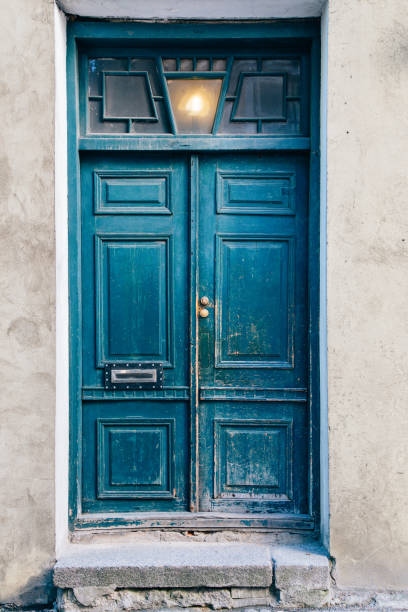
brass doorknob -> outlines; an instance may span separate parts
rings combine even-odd
[[[199,313],[200,317],[204,318],[208,317],[209,313],[209,311],[205,308],[201,309],[200,309]]]

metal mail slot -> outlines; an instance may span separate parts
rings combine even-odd
[[[157,382],[157,369],[133,369],[123,370],[125,369],[117,370],[112,369],[111,372],[111,383],[145,383],[149,382],[153,383]]]
[[[162,389],[163,385],[163,369],[161,364],[151,363],[129,363],[125,364],[105,364],[104,381],[105,389],[114,390],[123,390]]]

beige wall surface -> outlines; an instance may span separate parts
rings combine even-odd
[[[328,332],[331,552],[337,561],[336,575],[339,586],[390,588],[408,588],[408,39],[408,4],[406,0],[331,0],[329,4],[328,81],[328,263]]]
[[[46,586],[54,557],[54,482],[55,334],[54,177],[54,77],[53,4],[51,0],[19,0],[11,3],[1,0],[0,5],[0,114],[1,118],[0,155],[0,363],[2,386],[0,396],[0,601],[21,604],[44,603],[47,599]]]
[[[408,3],[404,0],[329,0],[327,165],[328,169],[328,330],[331,553],[336,559],[336,577],[339,587],[408,588],[408,307]],[[54,224],[54,79],[53,0],[20,0],[16,2],[0,1],[0,114],[3,120],[0,142],[0,340],[0,363],[3,382],[0,405],[0,601],[21,604],[45,603],[54,554],[55,275]]]

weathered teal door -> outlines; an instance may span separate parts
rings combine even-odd
[[[302,155],[250,154],[205,155],[199,162],[199,227],[198,236],[199,298],[208,297],[210,304],[201,307],[200,315],[209,313],[206,318],[199,317],[199,429],[200,509],[236,512],[307,512],[307,433],[308,421],[303,402],[307,380],[307,161]]]
[[[75,528],[117,525],[148,528],[212,529],[242,527],[312,529],[317,525],[318,475],[318,140],[318,24],[217,26],[176,24],[172,26],[69,24],[69,77],[70,201],[71,459],[71,525]],[[134,47],[141,36],[147,46]]]
[[[307,513],[307,445],[308,420],[304,405],[307,381],[307,158],[298,154],[217,153],[188,156],[155,154],[85,155],[82,162],[82,265],[84,410],[83,415],[83,508],[89,512],[188,510],[193,502],[190,493],[190,463],[193,453],[198,473],[196,503],[199,511]],[[106,362],[125,369],[154,363],[163,366],[163,389],[101,390]],[[195,348],[190,370],[190,346]]]
[[[82,158],[82,266],[84,407],[83,414],[83,509],[87,512],[120,512],[156,510],[187,510],[189,459],[189,350],[189,199],[187,158],[176,155],[94,155]],[[125,369],[134,364],[162,364],[164,371],[164,390],[104,390],[104,367],[106,363],[121,365]]]

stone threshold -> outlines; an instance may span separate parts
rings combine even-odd
[[[327,605],[330,598],[330,569],[329,560],[324,550],[317,546],[272,546],[248,543],[220,543],[148,542],[135,544],[97,545],[71,544],[59,558],[54,569],[54,583],[58,588],[58,599],[57,608],[62,612],[116,610],[161,610],[170,608],[189,609],[193,608],[222,609],[273,607],[277,606],[281,609],[291,609],[303,607],[321,607]]]

